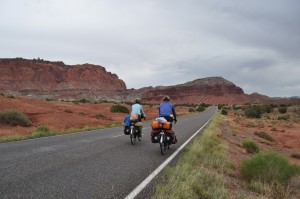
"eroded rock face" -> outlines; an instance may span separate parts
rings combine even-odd
[[[123,80],[119,79],[117,75],[106,71],[105,67],[90,64],[76,65],[66,65],[62,62],[52,62],[40,60],[30,60],[19,58],[14,59],[0,59],[0,91],[17,91],[23,93],[41,93],[39,94],[47,93],[79,91],[103,91],[125,90],[126,86]]]
[[[174,103],[206,103],[217,104],[221,102],[230,104],[240,100],[244,101],[242,102],[248,101],[248,97],[241,88],[237,86],[231,82],[221,77],[209,77],[207,78],[199,79],[182,84],[173,86],[162,87],[158,87],[151,89],[153,90],[148,91],[143,94],[143,100],[153,102],[161,102],[164,95],[169,95]]]
[[[199,79],[182,84],[170,86],[148,87],[137,89],[126,89],[126,85],[123,80],[119,79],[117,75],[106,71],[104,67],[97,65],[90,64],[76,65],[66,65],[62,62],[53,62],[41,60],[31,60],[19,58],[13,59],[0,59],[0,92],[17,92],[17,95],[28,95],[34,98],[51,98],[71,101],[85,98],[94,101],[100,101],[133,102],[135,98],[141,98],[144,103],[161,103],[164,95],[170,95],[172,103],[181,104],[187,103],[194,104],[206,103],[209,104],[226,104],[230,105],[234,104],[255,103],[276,103],[280,100],[274,100],[269,97],[258,94],[245,94],[242,88],[221,77],[211,77]],[[279,99],[289,102],[292,100],[286,99]],[[299,102],[299,98],[293,101]]]

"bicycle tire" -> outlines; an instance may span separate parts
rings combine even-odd
[[[131,144],[134,145],[136,140],[136,135],[135,137],[134,133],[133,131],[132,133],[133,129],[131,129],[130,136]]]
[[[165,146],[164,141],[164,137],[162,134],[163,138],[160,138],[160,144],[159,142],[160,146],[161,154],[164,155],[164,149],[165,151],[164,147],[165,149],[164,144]]]

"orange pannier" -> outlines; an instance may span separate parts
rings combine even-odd
[[[171,129],[171,122],[169,122],[161,123],[157,121],[153,121],[152,124],[152,128],[155,129],[161,129],[159,128],[167,129],[167,130]]]

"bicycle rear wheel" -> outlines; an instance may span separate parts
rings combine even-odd
[[[165,148],[164,144],[165,146],[164,139],[164,135],[161,135],[160,140],[160,144],[159,142],[160,146],[161,154],[164,155]]]

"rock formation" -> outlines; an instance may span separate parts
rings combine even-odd
[[[142,94],[145,101],[160,102],[164,95],[169,95],[173,102],[180,103],[206,103],[217,104],[221,102],[229,104],[234,103],[238,100],[242,100],[243,102],[247,101],[248,97],[241,88],[237,86],[231,82],[221,77],[209,77],[207,78],[199,79],[182,84],[177,85],[173,86],[161,87],[156,87]],[[237,100],[234,99],[237,98]]]
[[[59,94],[68,93],[75,93],[87,91],[91,92],[96,91],[108,91],[125,90],[126,88],[124,81],[120,80],[117,75],[106,71],[105,67],[89,64],[77,65],[69,66],[71,65],[66,65],[62,62],[51,62],[38,59],[39,60],[30,60],[19,58],[14,59],[0,59],[0,91],[17,91],[23,94],[46,94],[61,93]]]
[[[142,98],[143,102],[154,103],[160,103],[164,95],[169,95],[174,103],[183,103],[198,104],[202,103],[213,104],[228,104],[261,103],[278,103],[279,101],[266,96],[255,93],[250,95],[244,93],[243,89],[237,86],[231,82],[221,77],[210,77],[199,79],[182,84],[170,86],[146,87],[139,89],[127,89],[123,80],[119,79],[117,75],[106,71],[104,67],[92,64],[74,65],[66,65],[62,62],[52,62],[39,59],[30,60],[21,58],[13,59],[0,59],[0,92],[8,93],[12,93],[16,95],[27,95],[37,98],[52,98],[66,100],[75,100],[86,99],[90,100],[126,102],[132,101],[137,97]],[[280,99],[281,102],[292,102],[288,99]],[[293,102],[299,103],[300,99],[293,99]]]

